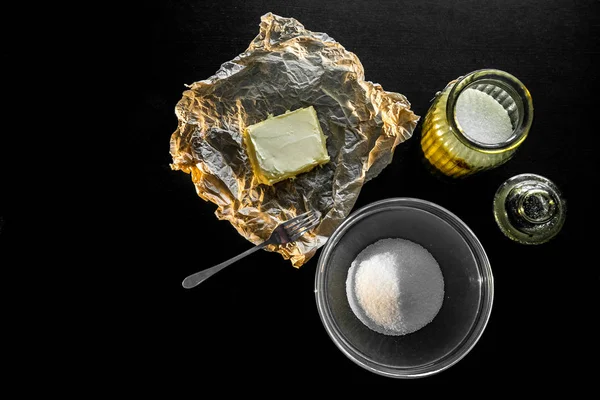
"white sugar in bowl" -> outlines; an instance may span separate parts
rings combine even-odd
[[[494,295],[493,275],[488,258],[479,240],[466,224],[448,210],[428,201],[411,198],[392,198],[370,204],[354,212],[337,228],[321,251],[315,278],[315,292],[317,308],[325,329],[333,342],[350,360],[367,370],[377,374],[395,378],[416,378],[429,376],[445,370],[458,362],[470,352],[484,332],[491,313]],[[433,299],[440,292],[443,297],[439,310],[427,305],[417,305],[416,310],[434,311],[431,316],[414,315],[405,321],[424,321],[415,330],[398,328],[394,335],[394,322],[385,318],[401,318],[407,309],[391,310],[376,308],[371,313],[371,322],[375,321],[393,331],[377,330],[377,324],[369,324],[368,315],[360,315],[347,289],[348,280],[352,280],[352,264],[363,250],[381,240],[391,238],[403,239],[421,246],[436,260],[443,277],[443,291],[433,290],[428,298]],[[378,284],[385,283],[385,277],[378,277],[374,271],[366,270],[366,278]],[[423,279],[404,282],[403,291],[411,290],[411,285],[423,285]],[[381,305],[367,303],[375,301],[365,294],[364,309]],[[414,287],[418,293],[423,287]],[[367,295],[373,288],[367,287]],[[396,293],[391,289],[385,289],[391,293]]]

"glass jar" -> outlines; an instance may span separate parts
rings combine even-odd
[[[494,197],[493,206],[495,219],[502,232],[509,238],[523,244],[541,244],[547,242],[559,233],[565,221],[566,215],[566,201],[558,187],[550,180],[537,174],[525,173],[513,177],[504,182],[498,189]]]
[[[437,93],[422,125],[421,146],[425,159],[436,170],[447,176],[455,178],[464,177],[499,166],[509,160],[527,136],[531,127],[533,118],[533,107],[531,95],[526,87],[514,76],[501,70],[491,69],[482,69],[470,73],[450,82],[442,91]],[[504,109],[508,115],[512,129],[512,134],[500,142],[490,143],[479,141],[465,133],[456,114],[458,99],[466,89],[476,89],[493,97]]]

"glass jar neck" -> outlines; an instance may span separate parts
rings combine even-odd
[[[494,69],[482,69],[470,73],[457,79],[449,91],[446,107],[446,112],[449,126],[456,137],[465,145],[474,150],[486,153],[499,153],[516,148],[524,141],[530,129],[533,118],[533,108],[531,95],[527,89],[516,77],[503,71]],[[493,143],[484,143],[471,137],[463,131],[457,118],[456,111],[458,99],[463,92],[470,88],[479,90],[490,95],[504,107],[510,118],[512,127],[512,134],[504,141]]]

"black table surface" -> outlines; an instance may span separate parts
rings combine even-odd
[[[126,113],[127,140],[142,154],[133,171],[137,197],[128,210],[138,223],[134,236],[138,253],[132,265],[145,274],[127,310],[143,330],[124,341],[135,350],[135,359],[157,378],[171,373],[184,384],[214,385],[224,376],[233,384],[249,379],[261,384],[285,381],[306,385],[314,382],[387,384],[402,387],[432,383],[524,380],[539,372],[548,382],[585,371],[577,364],[580,356],[597,357],[596,330],[589,323],[599,315],[593,287],[598,284],[599,273],[592,246],[597,235],[597,207],[588,189],[597,186],[595,156],[600,19],[600,2],[591,0],[473,1],[220,1],[148,2],[126,14],[127,36],[123,38],[124,57],[119,67],[129,75],[127,93],[135,98]],[[186,85],[212,76],[222,64],[243,52],[257,34],[261,15],[269,12],[296,19],[310,30],[328,34],[361,59],[367,80],[379,83],[386,90],[402,93],[408,98],[415,113],[424,118],[434,94],[454,78],[480,68],[498,68],[517,76],[531,90],[535,111],[532,131],[511,161],[495,169],[460,181],[445,181],[432,176],[421,164],[417,150],[422,118],[411,139],[399,146],[392,163],[376,178],[364,186],[353,209],[389,197],[415,197],[435,202],[459,216],[477,235],[490,258],[495,280],[495,300],[489,324],[476,346],[463,360],[442,373],[419,380],[396,380],[373,374],[352,363],[329,339],[317,312],[313,288],[318,254],[298,270],[277,254],[260,251],[233,265],[191,291],[182,289],[181,280],[188,274],[224,261],[252,246],[226,222],[215,218],[216,206],[197,197],[190,175],[170,169],[169,140],[177,125],[174,109]],[[569,203],[565,226],[557,237],[542,246],[524,246],[508,240],[499,230],[492,215],[492,199],[497,188],[508,178],[524,172],[540,174],[555,182]],[[122,362],[127,365],[128,352],[124,349]]]

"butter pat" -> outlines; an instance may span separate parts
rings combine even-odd
[[[311,170],[316,166],[327,163],[330,159],[326,147],[326,140],[319,123],[315,109],[311,106],[274,117],[270,117],[259,123],[247,127],[244,133],[244,139],[254,174],[260,183],[271,185],[281,181]]]

